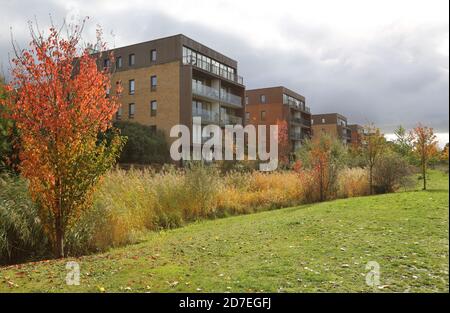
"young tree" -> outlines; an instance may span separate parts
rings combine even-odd
[[[66,36],[54,27],[50,28],[48,37],[30,27],[32,40],[28,49],[16,50],[16,56],[13,60],[12,81],[8,88],[17,92],[17,101],[6,101],[9,111],[19,130],[21,142],[20,163],[21,174],[29,180],[29,188],[31,196],[38,206],[40,219],[52,245],[56,257],[64,257],[64,239],[66,231],[73,224],[83,211],[92,205],[92,194],[101,177],[114,163],[123,144],[121,137],[116,133],[107,140],[102,136],[111,126],[112,117],[119,105],[116,96],[106,97],[106,92],[110,87],[110,69],[98,70],[96,57],[87,50],[79,48],[82,30],[84,26],[84,22],[68,30]],[[100,40],[99,47],[104,47]]]
[[[405,128],[401,125],[394,130],[394,136],[395,134],[396,138],[394,141],[394,150],[398,153],[405,157],[409,158],[411,156],[412,150],[411,138]]]
[[[311,169],[317,187],[317,191],[319,194],[319,200],[322,201],[326,200],[332,197],[335,191],[338,173],[344,162],[346,155],[346,150],[342,144],[338,141],[329,137],[328,135],[322,135],[319,140],[313,142],[307,141],[299,150],[297,154],[299,161],[294,166],[294,170],[298,171],[298,168],[303,167]]]
[[[291,149],[289,139],[288,126],[286,121],[284,120],[277,120],[278,130],[278,154],[279,162],[283,165],[288,165],[289,163],[289,158]]]
[[[362,147],[362,152],[369,171],[369,178],[370,194],[373,194],[373,170],[376,163],[384,151],[386,147],[386,140],[383,135],[378,128],[377,128],[372,124],[365,126],[364,129]]]
[[[437,141],[432,128],[426,127],[419,123],[411,132],[412,142],[413,146],[413,150],[416,155],[420,161],[422,171],[423,185],[423,190],[426,190],[426,177],[427,167],[430,159],[436,155],[438,150],[437,147]]]

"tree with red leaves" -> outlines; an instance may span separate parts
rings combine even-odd
[[[289,163],[289,155],[291,150],[290,146],[288,128],[287,122],[284,120],[277,120],[278,130],[278,154],[279,162],[284,165],[288,165]]]
[[[116,131],[110,131],[112,135],[104,136],[105,132],[111,128],[112,117],[119,107],[117,96],[106,97],[106,92],[110,87],[110,69],[98,70],[96,58],[89,49],[80,47],[81,34],[84,27],[84,22],[69,29],[66,34],[52,26],[47,36],[30,26],[31,41],[28,49],[19,50],[15,47],[16,56],[12,61],[12,80],[7,89],[16,91],[16,101],[6,102],[11,117],[15,122],[21,138],[20,165],[21,175],[28,179],[30,194],[38,206],[40,219],[52,245],[56,257],[65,257],[64,240],[66,231],[75,223],[81,212],[91,207],[93,192],[103,174],[112,167],[123,145],[123,140]],[[104,50],[100,39],[97,48]]]

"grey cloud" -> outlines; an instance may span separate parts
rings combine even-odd
[[[182,33],[239,61],[239,69],[248,89],[268,86],[283,85],[305,95],[313,113],[338,112],[346,115],[351,123],[361,123],[374,122],[388,133],[400,123],[409,128],[419,121],[432,126],[438,131],[448,132],[449,71],[448,59],[429,48],[448,33],[448,25],[428,25],[415,29],[406,30],[397,24],[389,25],[374,36],[357,41],[344,41],[334,35],[333,30],[322,27],[314,27],[290,20],[284,20],[275,25],[286,39],[299,49],[286,51],[275,46],[268,48],[255,48],[239,35],[216,30],[191,22],[183,22],[156,11],[132,8],[115,13],[103,12],[90,12],[88,2],[79,13],[93,17],[87,32],[92,32],[98,22],[102,26],[110,45],[120,46],[178,33]],[[24,6],[12,5],[7,8],[8,22],[26,27],[26,20],[36,15],[41,19],[47,19],[48,13],[52,13],[56,21],[67,13],[64,7],[48,0],[37,7],[32,4]],[[4,64],[10,46],[9,37],[9,26],[4,23],[0,26],[0,57]],[[108,35],[112,30],[115,34],[114,43],[112,37]]]

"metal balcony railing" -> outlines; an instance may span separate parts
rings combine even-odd
[[[241,85],[243,85],[243,77],[238,75],[234,73],[229,72],[222,69],[217,66],[202,60],[197,59],[190,56],[184,56],[183,59],[183,63],[191,65],[209,72],[222,77],[226,79],[237,83]]]
[[[192,90],[193,94],[194,94],[207,97],[214,100],[231,104],[235,106],[243,107],[242,106],[242,98],[236,95],[229,93],[204,85],[193,82],[192,85]]]

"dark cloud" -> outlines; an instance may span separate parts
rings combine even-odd
[[[421,27],[405,29],[403,25],[391,24],[368,38],[353,40],[343,40],[334,35],[333,30],[325,27],[315,27],[292,20],[274,22],[283,39],[292,44],[293,49],[283,49],[269,43],[271,38],[267,38],[268,47],[256,48],[238,34],[215,30],[193,22],[182,22],[159,12],[131,8],[118,11],[90,12],[86,3],[80,11],[80,15],[91,15],[93,18],[86,32],[91,35],[97,23],[101,25],[111,46],[120,46],[178,33],[182,33],[239,61],[239,69],[248,89],[269,86],[283,85],[305,95],[313,113],[338,112],[347,116],[350,122],[361,123],[374,122],[389,133],[400,123],[409,128],[419,121],[432,126],[438,131],[448,132],[449,73],[448,58],[431,49],[448,33],[448,25],[426,25]],[[48,0],[26,5],[22,2],[6,5],[7,21],[15,28],[20,27],[16,40],[25,44],[27,40],[26,21],[36,15],[39,20],[48,21],[48,13],[52,14],[55,21],[61,21],[66,13],[65,6]],[[10,50],[9,25],[3,23],[0,27],[0,59],[6,68],[7,54]],[[110,36],[111,30],[115,34],[114,38]]]

